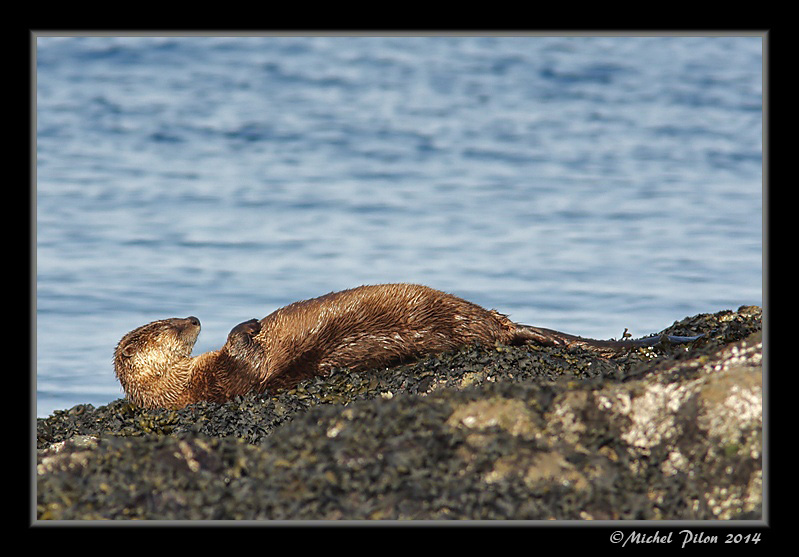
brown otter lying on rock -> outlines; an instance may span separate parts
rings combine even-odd
[[[262,319],[243,322],[232,329],[224,346],[218,350],[192,357],[191,352],[201,328],[197,317],[164,319],[140,327],[122,337],[115,351],[115,372],[128,398],[138,406],[176,408],[200,401],[223,402],[237,395],[252,391],[263,392],[269,388],[290,386],[305,378],[325,373],[335,366],[356,370],[370,369],[479,342],[485,344],[500,343],[510,345],[528,342],[551,346],[583,346],[606,356],[634,347],[655,345],[665,339],[654,337],[632,341],[611,341],[588,339],[551,330],[513,323],[505,316],[449,294],[423,286],[408,284],[386,284],[355,288],[288,305]],[[671,342],[690,342],[700,337],[666,337]]]

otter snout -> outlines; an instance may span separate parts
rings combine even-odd
[[[172,321],[178,335],[193,345],[199,335],[201,328],[200,320],[194,316],[188,316],[190,317],[179,319],[175,319]]]
[[[172,320],[173,324],[180,330],[187,331],[193,330],[197,330],[201,329],[201,325],[200,320],[194,316],[190,316],[185,318],[176,318]]]

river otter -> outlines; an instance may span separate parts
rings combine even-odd
[[[606,356],[632,347],[653,345],[663,340],[659,337],[628,341],[608,341],[588,339],[556,331],[514,323],[504,315],[443,292],[419,285],[403,284],[386,284],[354,288],[291,304],[258,321],[253,319],[233,327],[223,348],[194,357],[190,355],[200,331],[200,321],[195,317],[165,319],[145,325],[127,334],[120,341],[114,354],[115,372],[128,398],[138,406],[177,408],[203,400],[221,402],[251,391],[264,392],[267,388],[286,387],[335,367],[363,370],[389,365],[413,358],[454,349],[473,343],[514,345],[529,342],[552,346],[583,346]],[[667,337],[670,342],[695,341],[698,337]]]

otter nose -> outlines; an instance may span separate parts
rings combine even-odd
[[[197,317],[193,316],[190,316],[186,318],[192,325],[196,326],[200,326],[200,321]]]

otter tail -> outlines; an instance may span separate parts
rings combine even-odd
[[[653,346],[664,343],[682,344],[692,342],[704,336],[704,334],[693,336],[685,336],[663,335],[631,340],[600,340],[581,337],[549,329],[524,325],[518,325],[514,335],[513,343],[521,344],[527,342],[532,342],[545,346],[560,346],[564,347],[581,346],[605,356],[613,355],[633,348]]]

